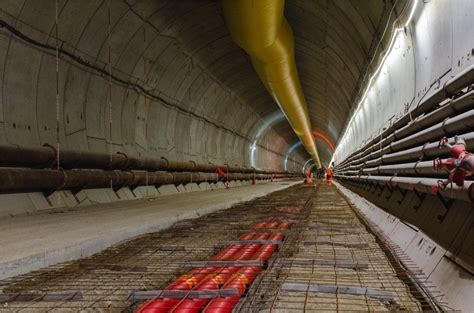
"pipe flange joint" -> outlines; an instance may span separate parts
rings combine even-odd
[[[441,125],[441,129],[444,135],[446,136],[447,134],[445,127],[446,122],[451,118],[448,117],[444,119]]]
[[[53,150],[53,157],[51,162],[50,163],[50,164],[43,166],[46,167],[53,168],[57,166],[58,162],[58,152],[56,148],[48,143],[46,143],[41,146],[49,148]]]
[[[196,165],[197,165],[195,161],[191,160],[187,161],[190,162],[192,165],[192,167],[190,171],[192,172],[195,171]]]
[[[168,169],[169,167],[169,160],[165,157],[164,157],[159,158],[163,160],[167,163],[166,164],[165,168]]]
[[[427,143],[423,144],[421,151],[421,153],[420,160],[421,160],[426,156],[425,153],[426,146],[430,144],[430,142],[425,142]]]
[[[129,159],[127,154],[123,152],[119,152],[121,151],[117,152],[116,154],[121,155],[125,157],[125,164],[123,168],[120,169],[124,170],[128,170],[129,168]]]
[[[68,181],[67,173],[62,169],[64,168],[59,168],[54,170],[57,171],[60,173],[61,177],[61,183],[58,185],[57,190],[60,191],[60,190],[64,190],[66,185],[67,185]]]
[[[420,160],[418,160],[414,163],[413,168],[416,174],[420,174],[417,169],[418,164],[422,161]]]

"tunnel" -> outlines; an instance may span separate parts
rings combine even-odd
[[[474,291],[474,0],[0,0],[0,312],[307,312],[474,311]]]

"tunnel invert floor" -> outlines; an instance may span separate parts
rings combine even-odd
[[[225,247],[226,242],[234,241],[247,232],[284,233],[284,239],[239,300],[233,312],[250,312],[355,311],[382,311],[399,310],[420,311],[429,308],[423,296],[413,287],[409,275],[398,264],[395,258],[335,186],[320,183],[315,186],[297,185],[251,201],[240,203],[229,209],[206,215],[199,218],[179,222],[167,230],[149,234],[118,244],[90,257],[63,263],[9,279],[0,282],[0,312],[130,312],[140,309],[145,301],[133,296],[143,291],[162,290],[191,270],[189,262],[209,260]],[[254,227],[274,217],[284,218],[292,223],[288,228]],[[205,312],[209,301],[199,310]],[[181,297],[178,302],[188,300]]]

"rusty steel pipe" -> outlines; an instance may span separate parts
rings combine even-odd
[[[193,161],[173,161],[162,158],[143,158],[129,157],[125,153],[119,152],[111,155],[106,153],[97,153],[81,151],[65,150],[60,152],[60,167],[64,169],[91,169],[114,170],[135,170],[152,171],[195,172],[215,172],[217,168],[221,168],[225,173],[250,173],[267,174],[286,173],[281,171],[268,171],[242,167],[225,165],[220,166],[209,163],[197,163]],[[46,145],[34,147],[6,145],[0,145],[0,167],[11,167],[34,168],[40,169],[45,168],[57,168],[56,150],[53,146],[46,144]]]
[[[112,187],[117,190],[123,187],[136,188],[134,187],[147,185],[154,186],[159,186],[169,184],[179,184],[226,181],[242,180],[243,181],[273,179],[296,177],[302,176],[298,174],[266,174],[230,173],[224,177],[219,177],[218,173],[188,172],[173,172],[175,173],[164,172],[123,171],[117,170],[113,171],[93,170],[62,170],[40,169],[6,169],[4,168],[0,170],[0,193],[48,192],[60,190],[71,190],[75,192],[85,189],[104,188]]]

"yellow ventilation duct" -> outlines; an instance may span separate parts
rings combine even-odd
[[[286,116],[291,126],[319,168],[321,165],[313,136],[306,103],[302,90],[296,67],[294,53],[294,41],[291,28],[283,14],[284,10],[284,0],[222,0],[222,4],[227,26],[234,41],[249,54],[256,71],[266,88],[278,104]]]

